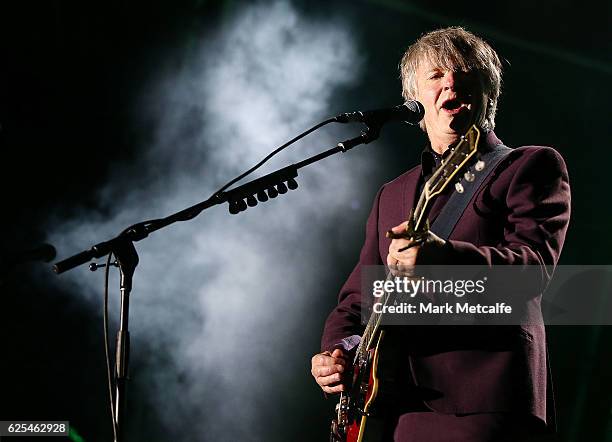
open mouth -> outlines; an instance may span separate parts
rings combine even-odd
[[[469,110],[468,105],[469,104],[461,102],[458,98],[455,98],[444,101],[441,107],[444,110],[452,114],[458,113],[464,109]]]

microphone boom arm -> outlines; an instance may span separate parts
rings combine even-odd
[[[127,240],[133,242],[139,241],[147,237],[151,233],[178,221],[185,221],[195,218],[203,211],[211,207],[225,202],[229,202],[229,210],[231,214],[236,214],[267,200],[297,188],[297,170],[301,168],[340,152],[345,152],[361,144],[367,144],[375,140],[379,137],[381,125],[370,125],[367,130],[363,132],[358,136],[338,143],[335,147],[241,185],[233,189],[216,193],[206,200],[161,219],[137,223],[127,228],[115,238],[97,244],[91,247],[55,264],[52,269],[56,274],[60,274],[78,266],[86,263],[95,258],[100,258],[112,252]]]

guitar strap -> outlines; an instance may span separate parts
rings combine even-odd
[[[464,189],[463,193],[453,192],[449,199],[432,225],[429,230],[441,238],[447,240],[470,201],[487,177],[492,173],[495,168],[512,150],[512,149],[502,144],[498,144],[492,149],[481,156],[480,160],[484,162],[484,167],[482,170],[475,172],[475,168],[478,163],[471,165],[468,171],[475,175],[474,181],[470,182],[464,179],[462,185]]]
[[[476,174],[476,178],[470,183],[465,180],[464,193],[454,192],[449,199],[429,230],[433,231],[437,235],[442,239],[447,240],[458,222],[470,201],[487,177],[492,173],[495,168],[513,149],[498,143],[492,150],[482,155],[481,160],[485,162],[484,168]],[[557,433],[557,419],[555,406],[554,391],[552,380],[552,371],[550,367],[550,358],[548,354],[548,345],[546,345],[546,357],[547,379],[546,385],[547,407],[547,428],[550,433]],[[474,164],[468,170],[474,174]]]
[[[464,193],[454,192],[434,222],[430,229],[437,235],[445,240],[448,239],[458,221],[472,198],[488,176],[492,173],[495,168],[512,150],[512,149],[500,143],[480,158],[485,162],[485,166],[476,176],[475,180],[471,183],[466,181]],[[547,426],[548,432],[557,433],[557,426],[554,393],[554,388],[552,382],[552,374],[549,359],[548,348],[546,345],[547,385],[546,389],[547,401]],[[472,165],[469,169],[473,174],[474,166]]]

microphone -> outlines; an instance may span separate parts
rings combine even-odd
[[[18,261],[22,262],[31,261],[40,261],[49,262],[53,260],[56,256],[56,250],[54,246],[50,244],[45,243],[33,249],[17,253],[16,256]]]
[[[339,115],[335,117],[335,121],[340,123],[357,122],[361,122],[367,125],[382,125],[391,121],[402,121],[414,125],[421,121],[424,116],[424,108],[422,104],[416,100],[412,100],[400,105],[390,108],[365,111],[360,111],[345,113]]]
[[[0,275],[3,275],[18,265],[33,261],[39,261],[50,262],[56,257],[56,248],[50,244],[44,243],[37,247],[29,250],[6,252],[6,251],[0,254]]]

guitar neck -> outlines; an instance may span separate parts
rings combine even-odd
[[[368,322],[364,331],[355,355],[355,359],[354,362],[357,363],[360,358],[366,357],[368,352],[372,347],[376,340],[383,314],[381,308],[381,313],[378,313],[373,310],[369,317]],[[390,298],[391,294],[390,292],[385,291],[380,301],[383,306],[386,305]],[[394,277],[391,271],[387,270],[386,277],[386,281],[391,281]],[[424,211],[427,206],[427,201],[421,206]]]
[[[407,231],[416,232],[428,229],[427,215],[429,210],[431,201],[444,190],[449,183],[458,179],[469,161],[476,153],[481,133],[475,125],[469,129],[456,146],[450,148],[450,153],[427,181],[424,186],[414,210],[409,215]],[[355,363],[365,357],[376,341],[383,313],[377,313],[372,311],[358,347],[355,357]],[[386,305],[390,297],[390,293],[384,292],[381,303]],[[393,279],[392,273],[388,270],[386,280],[388,281]]]

